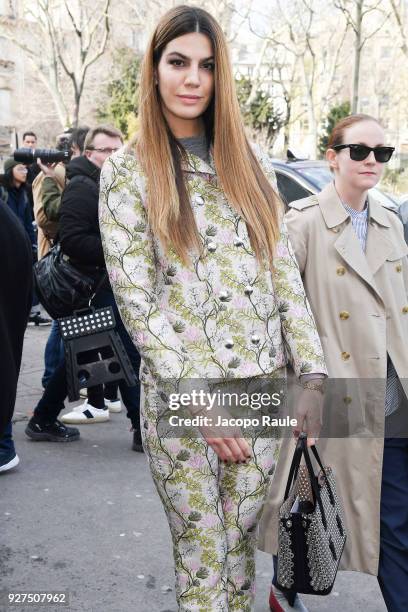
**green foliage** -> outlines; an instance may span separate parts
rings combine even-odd
[[[250,95],[252,87],[252,81],[247,77],[241,77],[235,80],[238,99],[245,124],[256,132],[263,134],[268,145],[272,144],[277,134],[283,125],[283,114],[275,108],[272,98],[265,92],[259,88],[252,102],[248,106],[247,101]]]
[[[100,122],[113,124],[120,129],[127,139],[135,129],[137,125],[138,103],[139,76],[141,59],[134,52],[127,48],[123,48],[116,51],[114,57],[113,64],[118,67],[118,75],[109,82],[106,90],[107,98],[106,102],[99,107],[97,111],[97,117]]]
[[[323,123],[322,128],[322,132],[319,141],[318,148],[320,157],[324,157],[327,148],[329,137],[334,127],[341,119],[350,115],[351,111],[350,102],[346,101],[331,108],[326,118]]]

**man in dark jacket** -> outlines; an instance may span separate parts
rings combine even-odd
[[[59,235],[62,251],[70,258],[70,262],[79,269],[100,279],[106,269],[99,227],[98,212],[100,171],[105,160],[123,145],[122,134],[114,128],[106,126],[99,126],[88,133],[85,143],[85,155],[78,157],[71,161],[67,168],[68,184],[63,194],[59,213]],[[65,364],[59,367],[49,382],[44,394],[34,412],[34,416],[26,430],[27,435],[35,439],[52,439],[42,435],[44,422],[55,420],[64,406],[66,387]],[[74,424],[103,422],[109,419],[109,413],[105,405],[102,386],[94,389],[88,388],[88,401],[60,419],[65,423]],[[93,306],[100,307],[109,305],[113,307],[117,324],[117,329],[137,375],[140,364],[140,358],[121,321],[107,277],[104,283],[93,300]],[[141,450],[139,414],[139,386],[129,387],[121,380],[120,385],[121,394],[134,430],[134,450]],[[74,427],[65,429],[78,432]]]
[[[24,334],[31,305],[32,295],[32,258],[30,241],[23,227],[17,218],[9,208],[0,202],[0,258],[3,263],[0,279],[0,393],[0,472],[6,471],[17,465],[19,460],[16,454],[11,434],[11,420],[14,408],[17,386],[22,354]]]

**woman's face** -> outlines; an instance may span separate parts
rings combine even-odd
[[[12,176],[14,183],[18,184],[19,185],[25,182],[26,182],[28,169],[22,164],[18,164],[12,168]]]
[[[187,137],[199,134],[202,130],[201,117],[211,102],[214,90],[214,62],[212,45],[210,40],[206,35],[194,32],[176,38],[169,42],[164,49],[157,68],[156,76],[164,114],[171,130],[177,138]]]
[[[367,158],[361,161],[355,161],[350,158],[350,149],[346,148],[336,152],[332,149],[327,150],[327,158],[333,171],[334,170],[336,177],[347,182],[349,186],[357,190],[365,191],[375,186],[381,178],[384,168],[384,164],[375,160],[374,152],[371,151]],[[384,129],[374,121],[365,120],[357,123],[345,129],[343,137],[343,144],[363,144],[369,147],[385,146],[384,140],[385,138]]]

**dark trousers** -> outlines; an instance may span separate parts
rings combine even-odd
[[[59,329],[58,321],[53,320],[49,336],[45,348],[44,359],[45,367],[42,379],[42,383],[43,389],[47,387],[48,383],[57,367],[64,359],[64,348]]]
[[[384,449],[381,501],[380,556],[378,580],[388,612],[403,612],[408,610],[408,438],[385,438]]]
[[[50,379],[42,397],[34,411],[34,417],[45,423],[54,422],[63,408],[67,393],[67,385],[65,359],[58,366]],[[123,343],[137,377],[139,373],[140,363],[140,356],[125,328],[119,314],[112,291],[108,290],[100,290],[93,300],[93,306],[97,307],[112,306],[116,322],[116,329]],[[126,407],[128,416],[135,430],[140,430],[140,384],[130,387],[121,379],[119,386],[123,402]],[[88,388],[88,402],[97,408],[104,408],[103,386]]]
[[[11,420],[6,427],[3,434],[0,438],[0,462],[6,462],[12,459],[15,455],[15,450],[14,443],[12,437],[12,425]]]

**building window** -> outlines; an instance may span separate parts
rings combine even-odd
[[[310,131],[309,130],[309,119],[306,117],[305,117],[300,120],[300,127],[301,131],[306,132]]]

